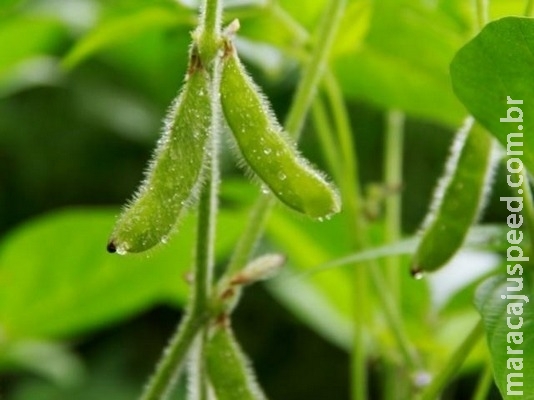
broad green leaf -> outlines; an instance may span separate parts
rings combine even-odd
[[[180,231],[165,248],[145,256],[131,256],[123,257],[107,254],[105,248],[109,233],[115,219],[116,211],[103,209],[75,209],[57,212],[29,222],[8,235],[0,245],[0,329],[8,342],[23,338],[47,338],[64,337],[109,323],[140,311],[158,302],[182,302],[188,293],[184,274],[192,267],[195,232],[195,218],[186,218]],[[218,255],[222,256],[229,250],[240,230],[243,219],[235,213],[222,212],[219,221],[219,229],[223,232],[217,245]]]
[[[334,67],[346,95],[352,98],[361,99],[388,108],[400,108],[408,114],[456,126],[460,123],[463,113],[461,105],[455,97],[449,85],[448,65],[456,51],[469,37],[470,31],[465,27],[454,22],[449,15],[439,9],[419,1],[397,0],[374,1],[370,28],[362,45],[334,61]]]
[[[450,67],[454,91],[474,117],[492,133],[506,149],[509,141],[507,136],[511,133],[525,134],[521,137],[512,138],[514,142],[524,142],[523,147],[512,147],[511,150],[523,150],[522,160],[530,171],[534,171],[534,135],[530,134],[534,129],[534,119],[527,115],[534,105],[534,20],[529,18],[507,17],[489,24],[471,41],[460,50],[454,58]],[[522,104],[512,104],[512,100],[522,101]],[[524,114],[524,119],[520,118]]]
[[[62,64],[67,68],[73,68],[80,63],[95,53],[105,48],[109,48],[115,46],[120,43],[134,40],[148,31],[166,28],[184,24],[191,25],[195,23],[195,18],[191,13],[184,10],[174,10],[161,7],[150,7],[129,15],[112,19],[108,22],[104,22],[92,31],[74,46],[65,57]]]
[[[532,288],[532,277],[529,272],[519,276],[515,270],[515,275],[502,275],[491,277],[481,284],[477,290],[475,302],[484,322],[487,340],[491,355],[495,380],[503,397],[508,400],[518,398],[529,400],[534,399],[534,341],[534,310],[529,302],[534,296]],[[528,298],[509,299],[500,297],[509,295],[528,296]],[[513,359],[518,359],[517,368],[521,359],[522,370],[514,370]],[[523,386],[512,386],[509,382],[523,382]],[[510,291],[519,286],[523,289],[519,291]],[[517,279],[520,281],[507,281],[507,279]],[[521,376],[508,375],[516,373],[521,374]],[[513,396],[511,392],[522,392]]]
[[[64,27],[57,21],[50,18],[42,18],[21,16],[0,23],[0,42],[2,46],[0,53],[0,77],[21,62],[33,57],[45,55],[55,50],[62,41],[65,35]]]
[[[67,350],[64,346],[52,343],[31,341],[23,341],[19,342],[4,344],[0,344],[0,370],[23,370],[32,372],[50,380],[60,387],[72,387],[80,383],[85,372],[81,360]]]

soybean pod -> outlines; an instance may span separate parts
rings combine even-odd
[[[208,376],[218,400],[265,400],[266,398],[259,387],[244,355],[239,347],[231,330],[228,326],[222,326],[218,325],[205,347],[206,367]]]
[[[278,199],[291,208],[314,218],[323,218],[340,211],[340,200],[336,191],[315,168],[299,154],[295,144],[284,132],[271,111],[267,101],[245,70],[239,59],[232,43],[227,39],[225,53],[223,57],[220,87],[222,109],[226,120],[231,129],[243,158],[253,171],[267,186]]]
[[[445,175],[439,184],[434,197],[434,202],[425,222],[421,240],[412,262],[412,274],[417,275],[425,271],[434,271],[441,267],[450,260],[455,253],[460,249],[470,228],[476,221],[482,209],[488,193],[495,160],[493,142],[489,134],[469,117],[462,129],[457,133],[450,158],[447,165]]]
[[[209,75],[202,65],[193,47],[190,59],[190,64],[184,87],[172,106],[166,120],[164,130],[154,153],[144,180],[133,199],[120,216],[111,235],[108,245],[108,251],[121,254],[145,251],[160,243],[164,243],[175,226],[180,216],[194,196],[201,181],[202,172],[207,160],[208,147],[212,120],[212,100]]]

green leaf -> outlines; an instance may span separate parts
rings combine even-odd
[[[511,107],[519,107],[523,111],[531,110],[534,103],[534,20],[529,18],[507,17],[500,20],[490,23],[471,41],[459,51],[452,62],[450,69],[455,93],[475,118],[493,134],[506,148],[509,134],[517,132],[531,133],[534,129],[534,119],[526,117],[523,121],[512,118],[519,116],[519,111]],[[516,137],[514,141],[524,141],[523,149],[514,147],[513,150],[524,150],[522,160],[530,171],[534,171],[534,135],[526,133],[522,139]],[[524,106],[520,104],[511,104],[508,98],[523,101]],[[511,118],[504,122],[500,118],[506,119],[508,114]],[[521,131],[519,125],[523,126]]]
[[[19,17],[4,21],[0,25],[0,43],[2,43],[2,50],[0,53],[0,79],[4,74],[8,73],[21,62],[36,56],[41,56],[47,54],[56,49],[63,39],[65,32],[61,24],[56,20],[49,18],[27,17]]]
[[[9,234],[0,245],[0,329],[7,342],[25,338],[46,338],[65,337],[118,320],[158,303],[166,301],[181,302],[186,298],[187,284],[184,276],[192,265],[195,231],[195,218],[184,219],[180,233],[172,239],[167,247],[143,256],[116,257],[105,252],[107,237],[116,217],[116,211],[107,209],[73,209],[57,212],[29,222]],[[217,244],[217,255],[221,257],[228,252],[243,224],[243,214],[221,212],[218,229],[225,234],[218,235],[221,239]]]
[[[109,48],[123,42],[127,42],[135,39],[148,31],[176,26],[183,24],[192,25],[194,22],[194,18],[191,13],[184,10],[173,10],[161,7],[147,7],[138,12],[125,16],[115,18],[103,23],[92,31],[75,45],[65,57],[63,61],[64,67],[71,69],[95,53],[105,48]]]
[[[52,343],[31,341],[23,341],[15,343],[0,345],[0,370],[4,370],[23,369],[40,375],[48,379],[61,387],[72,387],[80,383],[85,373],[81,360],[67,350],[64,346]]]
[[[495,379],[501,393],[505,399],[511,399],[518,398],[518,395],[510,395],[509,391],[522,391],[520,398],[528,400],[534,399],[534,354],[534,311],[531,305],[526,303],[527,299],[502,299],[501,296],[518,295],[524,295],[532,299],[534,295],[532,284],[532,277],[529,272],[521,276],[507,275],[499,275],[488,279],[479,286],[476,293],[475,303],[483,319],[494,370]],[[508,386],[509,373],[522,373],[522,378],[512,378],[513,381],[522,381],[524,386]],[[518,371],[514,370],[510,360],[516,358],[522,358],[522,370]],[[523,287],[521,291],[510,291],[509,287],[514,289],[518,284],[514,282],[508,282],[507,278],[519,278]],[[517,329],[513,329],[508,326],[508,317],[512,325],[519,325],[519,318],[523,318],[522,325]],[[510,304],[517,305],[515,312],[522,315],[514,315],[514,310],[510,308]],[[520,355],[507,354],[510,351],[521,351]]]

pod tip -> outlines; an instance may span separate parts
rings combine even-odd
[[[109,253],[116,253],[117,251],[117,249],[113,241],[110,241],[107,245],[107,247],[106,248]]]

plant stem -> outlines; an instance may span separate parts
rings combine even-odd
[[[400,192],[403,180],[402,172],[403,166],[404,115],[401,111],[392,110],[387,113],[385,164],[385,178],[384,176],[386,194],[385,209],[385,242],[390,244],[399,240],[401,236],[401,209],[402,205]],[[400,280],[401,266],[399,257],[390,257],[386,259],[386,270],[389,286],[392,291],[392,295],[396,302],[400,302]]]
[[[458,373],[461,366],[468,356],[471,351],[478,342],[484,333],[484,329],[482,321],[478,321],[476,325],[455,352],[447,363],[444,369],[435,377],[430,385],[426,389],[422,395],[420,400],[434,400],[438,398],[440,394],[453,377]]]
[[[358,184],[359,180],[357,168],[358,163],[350,126],[348,114],[343,102],[343,97],[338,84],[331,74],[327,74],[325,81],[326,90],[332,105],[334,117],[337,122],[336,130],[340,137],[339,141],[342,147],[343,159],[346,163],[343,168],[347,176],[346,182],[342,185],[342,190],[347,192],[342,195],[349,217],[353,224],[352,231],[357,233],[353,235],[355,250],[363,250],[369,247],[368,239],[366,234],[367,226],[360,202],[361,190]],[[368,290],[365,284],[368,275],[372,282],[382,306],[388,324],[408,367],[412,369],[420,368],[420,360],[414,352],[408,339],[404,325],[400,317],[401,313],[376,260],[372,260],[367,263],[368,268],[355,268],[355,311],[355,324],[360,323],[361,314],[367,310],[366,303],[369,297],[367,294]],[[354,373],[353,396],[362,391],[355,386],[362,385],[362,377],[357,375],[364,366],[354,364],[362,361],[357,359],[353,362]],[[355,325],[355,343],[362,340],[362,333],[358,331],[359,327]],[[365,347],[365,343],[360,341],[359,345]],[[355,357],[361,357],[357,353]],[[353,397],[357,400],[361,397]]]
[[[359,185],[358,162],[354,147],[353,137],[341,90],[335,79],[331,74],[327,74],[324,81],[326,94],[332,110],[335,127],[334,131],[337,132],[342,162],[343,178],[340,183],[341,193],[353,244],[355,250],[363,250],[366,246],[364,238],[366,229],[361,206],[361,194]],[[354,333],[351,366],[352,371],[351,375],[352,381],[351,390],[352,400],[364,400],[368,398],[367,381],[367,348],[365,340],[365,328],[367,324],[367,315],[369,308],[368,272],[366,268],[353,268],[353,327]]]
[[[189,312],[180,323],[175,335],[172,338],[164,355],[158,364],[155,372],[146,386],[143,394],[140,399],[143,400],[164,400],[170,395],[194,339],[207,320],[207,314],[197,314]]]
[[[315,95],[319,82],[322,77],[327,65],[330,51],[340,23],[346,4],[346,0],[330,0],[324,14],[316,34],[316,39],[312,53],[309,61],[304,68],[292,105],[284,125],[289,134],[298,137],[302,129],[307,114]]]
[[[532,17],[534,13],[534,0],[528,0],[525,9],[524,15],[527,17]]]
[[[215,59],[220,48],[220,37],[222,13],[222,0],[204,0],[201,11],[201,22],[195,36],[199,50],[199,53],[205,67],[209,68],[212,63]]]
[[[478,31],[479,31],[486,25],[489,20],[488,4],[488,0],[476,0],[476,11],[477,23]]]
[[[472,400],[486,400],[487,398],[493,382],[493,374],[492,369],[490,364],[487,364],[479,380],[473,396]]]
[[[156,371],[146,387],[140,400],[164,400],[171,394],[184,361],[196,336],[209,319],[209,305],[213,275],[215,231],[218,202],[219,171],[218,158],[219,110],[218,102],[213,102],[211,121],[212,137],[209,151],[210,159],[206,169],[207,178],[201,190],[198,215],[196,257],[191,303],[190,307],[158,364]],[[206,0],[203,4],[202,13],[203,20],[197,34],[196,39],[201,58],[210,75],[213,94],[218,93],[218,88],[214,85],[218,81],[217,76],[216,59],[219,43],[221,12],[221,5],[219,0]]]
[[[330,122],[328,118],[323,100],[319,97],[317,97],[312,106],[312,112],[313,122],[320,144],[322,150],[329,168],[332,172],[335,182],[341,182],[343,178],[343,170],[338,155],[339,151],[338,150],[339,146],[335,141],[333,136]]]
[[[210,170],[208,180],[203,188],[200,198],[197,231],[196,266],[194,274],[193,295],[193,312],[201,312],[207,309],[211,293],[214,258],[214,249],[217,203],[218,185],[219,181],[218,174],[217,152],[215,142],[212,149],[212,161],[209,166]]]
[[[262,194],[253,206],[248,219],[248,223],[235,248],[229,263],[226,274],[229,276],[233,275],[244,267],[245,267],[251,257],[257,243],[262,235],[269,212],[274,204],[274,199],[272,195],[268,194]]]
[[[323,20],[319,28],[318,35],[319,40],[314,47],[311,59],[304,71],[292,103],[285,125],[286,130],[298,140],[300,133],[323,71],[333,38],[336,34],[342,12],[345,6],[346,0],[331,0]],[[243,268],[247,263],[257,241],[261,236],[264,230],[264,223],[274,203],[272,195],[262,195],[254,206],[246,228],[240,238],[232,256],[227,272],[235,272]]]

